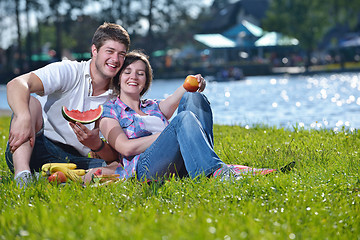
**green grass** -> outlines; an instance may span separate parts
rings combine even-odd
[[[264,176],[246,177],[238,182],[220,182],[215,179],[200,178],[195,180],[185,179],[172,179],[164,184],[141,184],[135,181],[120,182],[106,186],[84,188],[75,184],[63,186],[53,186],[42,180],[37,184],[24,190],[16,188],[4,160],[4,152],[7,139],[9,118],[0,118],[0,146],[1,150],[0,171],[0,239],[352,239],[360,239],[360,181],[359,176],[360,160],[360,133],[347,131],[335,132],[329,130],[279,129],[259,125],[248,129],[238,126],[214,126],[216,152],[225,162],[260,167],[276,168],[294,160],[298,163],[290,174],[279,174]]]

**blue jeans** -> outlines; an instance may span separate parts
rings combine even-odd
[[[136,168],[137,176],[139,180],[150,179],[155,179],[166,175],[170,173],[175,173],[181,177],[188,176],[195,178],[200,175],[208,176],[224,165],[215,152],[213,148],[213,127],[212,112],[207,98],[202,93],[185,93],[179,104],[178,113],[164,130],[153,144],[145,151],[140,156]]]
[[[70,162],[76,164],[78,168],[85,169],[93,168],[97,167],[101,167],[105,162],[104,160],[85,157],[78,153],[76,149],[68,145],[56,143],[45,137],[43,133],[38,133],[36,137],[35,144],[31,157],[30,162],[30,168],[32,172],[40,170],[43,164],[51,162],[52,163],[66,163]],[[7,144],[5,155],[6,161],[9,168],[12,173],[14,170],[12,155],[9,148],[9,144]]]

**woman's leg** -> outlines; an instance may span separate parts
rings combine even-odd
[[[183,111],[189,111],[195,114],[198,119],[199,120],[211,146],[213,147],[213,117],[212,112],[209,101],[208,100],[205,95],[198,92],[192,93],[189,92],[185,93],[180,102],[178,109],[178,113],[182,112]]]
[[[214,151],[211,143],[209,142],[208,137],[203,128],[199,120],[195,114],[189,111],[181,111],[171,122],[165,129],[158,138],[145,152],[141,154],[138,162],[136,172],[137,170],[138,179],[152,179],[164,176],[165,174],[170,173],[169,167],[171,167],[181,171],[181,166],[184,165],[189,177],[194,178],[202,174],[207,176],[211,174],[216,170],[224,165]]]

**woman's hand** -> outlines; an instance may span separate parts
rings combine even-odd
[[[205,79],[200,75],[202,74],[199,74],[195,75],[189,75],[186,77],[184,82],[182,86],[185,90],[185,91],[192,92],[196,92],[196,91],[200,92],[204,91],[205,87],[206,87],[206,83]]]
[[[206,80],[200,75],[202,74],[198,74],[194,76],[197,78],[197,79],[199,83],[199,87],[198,92],[203,92],[206,86]]]

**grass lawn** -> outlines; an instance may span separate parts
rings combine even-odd
[[[105,186],[85,188],[75,184],[60,186],[51,185],[42,179],[36,185],[25,190],[16,188],[6,165],[4,155],[8,133],[9,118],[3,117],[0,121],[0,239],[185,239],[360,239],[360,149],[360,132],[349,132],[345,130],[339,132],[296,129],[287,130],[262,126],[254,126],[248,129],[238,126],[214,126],[216,152],[224,162],[259,167],[277,168],[291,161],[296,161],[296,167],[291,173],[247,177],[237,182],[221,182],[215,179],[201,178],[195,180],[185,179],[172,179],[164,184],[142,184],[136,181],[119,182]]]

